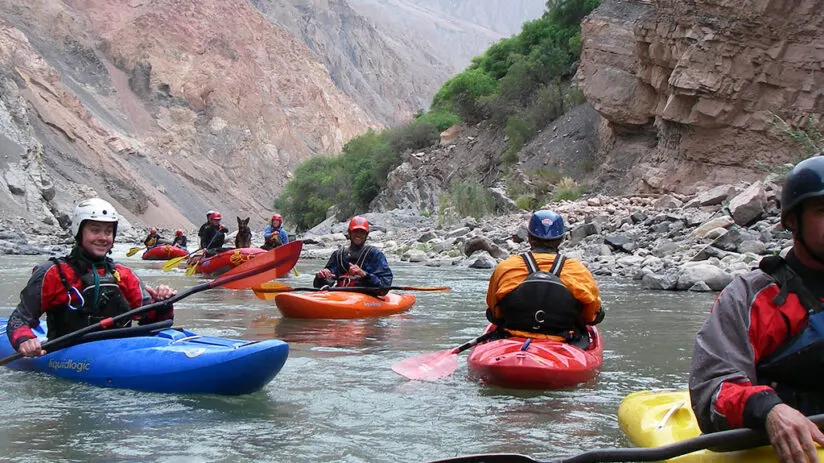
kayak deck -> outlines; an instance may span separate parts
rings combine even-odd
[[[484,342],[474,347],[467,360],[471,374],[487,384],[510,388],[552,390],[572,387],[589,381],[596,377],[602,364],[603,348],[598,330],[594,327],[587,327],[590,341],[588,348],[584,349],[568,343],[558,341],[531,339],[527,345],[527,338],[519,337],[511,337]]]
[[[634,445],[647,448],[658,447],[679,442],[691,438],[699,436],[701,432],[694,414],[692,410],[688,390],[659,390],[657,391],[642,391],[629,394],[622,402],[618,410],[618,418],[620,427]],[[682,463],[748,462],[759,463],[778,462],[771,446],[765,446],[754,449],[726,452],[716,452],[709,450],[702,450],[671,459],[666,461]],[[818,448],[819,458],[824,458],[824,449]]]
[[[282,315],[287,318],[305,318],[346,319],[361,318],[390,315],[407,311],[416,302],[416,297],[412,294],[401,294],[389,293],[383,296],[377,296],[356,292],[355,291],[320,291],[309,294],[300,294],[293,292],[286,292],[278,294],[275,298],[275,303]]]
[[[105,339],[106,332],[93,333],[90,341],[67,347],[37,358],[25,358],[11,362],[6,366],[16,370],[42,372],[65,379],[104,387],[129,389],[152,392],[235,395],[255,392],[270,382],[280,371],[288,356],[288,345],[281,340],[247,341],[199,335],[188,330],[168,328],[132,336],[128,332],[140,332],[143,327],[115,330],[124,337]],[[0,341],[0,357],[15,353],[4,335]],[[43,343],[46,339],[45,322],[33,330]],[[7,319],[0,319],[0,330],[5,330]]]

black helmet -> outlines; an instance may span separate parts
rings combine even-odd
[[[782,226],[786,227],[786,216],[791,212],[803,201],[809,198],[824,196],[824,156],[814,156],[798,163],[787,175],[785,179],[782,191],[781,205],[782,209],[781,214],[781,220]]]

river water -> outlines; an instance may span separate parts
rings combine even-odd
[[[251,291],[216,289],[190,296],[177,304],[175,324],[205,334],[249,339],[280,338],[290,343],[290,356],[280,374],[260,392],[240,397],[171,395],[107,389],[68,382],[44,375],[0,369],[0,461],[22,461],[291,462],[422,462],[464,454],[512,452],[549,460],[597,448],[629,446],[617,424],[616,409],[627,393],[648,388],[685,388],[694,336],[707,314],[715,294],[644,291],[636,282],[599,278],[607,316],[600,326],[605,346],[603,370],[596,380],[571,391],[525,392],[483,386],[467,378],[466,353],[461,354],[457,373],[437,382],[411,382],[390,371],[393,363],[415,355],[455,347],[479,335],[485,326],[484,297],[490,271],[393,263],[396,285],[413,286],[449,285],[451,293],[417,293],[418,300],[409,312],[384,318],[357,320],[283,320],[272,303],[257,299]],[[0,264],[0,316],[9,316],[32,267],[41,257],[4,256]],[[181,290],[205,280],[185,276],[182,271],[162,272],[162,264],[125,257],[121,248],[114,256],[131,267],[149,284],[165,283]],[[297,267],[299,275],[282,280],[292,286],[311,286],[312,276],[325,262],[302,260]]]

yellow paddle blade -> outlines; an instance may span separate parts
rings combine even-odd
[[[289,292],[295,289],[285,284],[274,281],[266,282],[251,288],[255,294],[257,298],[264,300],[273,300],[278,293],[285,292]]]
[[[197,266],[197,264],[190,264],[187,268],[186,272],[185,273],[186,276],[190,276],[194,274],[196,270]]]
[[[182,261],[188,257],[190,257],[187,255],[185,256],[177,257],[169,260],[164,263],[163,267],[163,271],[169,271],[177,267]]]
[[[145,248],[142,247],[131,247],[126,254],[126,256],[130,257],[137,253],[139,251]]]

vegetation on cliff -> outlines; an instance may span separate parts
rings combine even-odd
[[[328,209],[334,205],[340,219],[365,211],[384,186],[388,173],[400,164],[402,152],[426,148],[438,141],[440,132],[458,122],[474,123],[483,120],[489,120],[493,129],[504,131],[510,143],[501,157],[502,164],[513,165],[521,148],[534,137],[537,131],[582,101],[582,95],[569,82],[581,50],[580,21],[599,4],[599,0],[548,0],[546,13],[539,19],[525,23],[520,33],[492,45],[483,55],[476,57],[468,68],[445,83],[433,99],[430,112],[420,115],[409,124],[380,132],[371,131],[350,141],[339,156],[320,156],[309,159],[296,168],[293,179],[285,187],[274,204],[300,230],[307,229],[324,220]],[[487,204],[485,197],[474,201],[462,197],[450,202],[456,207],[462,204]],[[470,215],[482,214],[487,211],[475,210],[462,211]],[[467,188],[458,188],[465,194]]]

